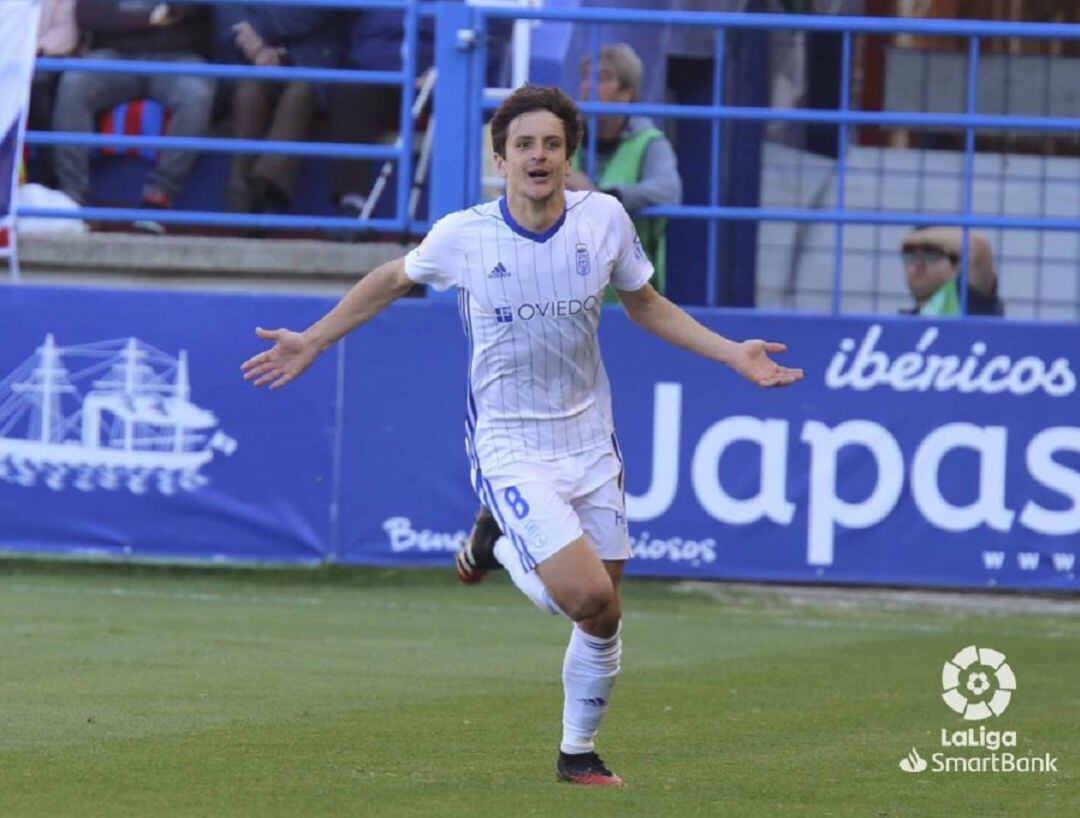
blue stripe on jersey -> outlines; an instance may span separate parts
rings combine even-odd
[[[474,459],[474,463],[470,470],[470,474],[474,491],[481,503],[495,514],[498,518],[500,529],[510,537],[511,542],[518,554],[522,567],[526,571],[531,570],[512,532],[505,527],[505,522],[494,501],[494,493],[490,489],[490,484],[483,476],[479,465]]]
[[[490,484],[483,477],[479,465],[475,464],[470,470],[474,490],[482,504],[494,513],[498,518],[501,530],[508,536],[518,555],[522,568],[527,572],[532,570],[527,559],[532,561],[534,567],[535,562],[526,550],[524,553],[516,535],[505,526],[505,522],[494,500],[494,493],[490,488]]]
[[[620,470],[618,480],[619,489],[625,494],[625,465],[615,433],[611,433],[611,440],[614,448],[614,452],[620,464]],[[625,503],[625,495],[624,497],[624,505]]]
[[[467,410],[465,423],[466,433],[466,448],[468,457],[473,468],[479,468],[476,452],[475,438],[476,410],[471,381],[471,370],[473,354],[473,338],[471,322],[471,317],[469,313],[469,296],[467,290],[459,287],[458,294],[458,305],[463,327],[468,343],[467,384]]]
[[[512,530],[507,527],[501,513],[496,504],[493,491],[490,489],[490,485],[480,474],[479,478],[482,485],[481,501],[495,514],[504,533],[509,538],[517,553],[522,567],[526,572],[530,571],[535,565],[520,539]]]
[[[468,410],[475,430],[475,425],[477,421],[477,412],[471,379],[471,369],[474,351],[474,336],[471,318],[471,298],[468,290],[463,290],[464,294],[464,317],[466,324],[466,334],[468,339],[469,355],[467,386]]]
[[[538,243],[544,243],[554,236],[563,225],[566,219],[567,212],[565,208],[557,220],[547,229],[541,233],[535,233],[522,226],[514,219],[509,210],[505,196],[499,200],[500,211],[505,222],[514,233]]]
[[[457,303],[464,333],[468,338],[469,330],[464,313],[464,305],[465,289],[459,287],[457,293]]]
[[[507,525],[495,500],[495,491],[491,489],[491,484],[484,479],[484,475],[480,468],[480,463],[473,457],[473,464],[469,474],[472,479],[473,490],[482,503],[498,520],[501,531],[510,538],[511,544],[517,552],[517,557],[525,571],[532,571],[526,559],[527,551],[523,554],[522,549],[518,547],[516,536]],[[529,560],[533,559],[529,554]],[[534,566],[537,561],[533,560]]]
[[[501,530],[510,538],[521,559],[523,568],[527,571],[534,570],[538,564],[529,552],[527,547],[522,538],[513,531],[507,524],[501,510],[498,506],[495,491],[487,479],[480,475],[480,479],[486,490],[489,503],[489,508],[494,514],[499,522]]]

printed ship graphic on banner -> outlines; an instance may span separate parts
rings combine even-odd
[[[214,458],[215,452],[232,455],[237,442],[219,430],[217,416],[191,402],[187,355],[182,349],[177,359],[133,337],[61,348],[50,333],[34,355],[0,382],[0,481],[30,487],[41,481],[56,492],[71,486],[83,491],[125,489],[140,495],[153,487],[167,496],[180,490],[193,491],[209,482],[199,471]],[[69,370],[64,362],[86,361],[81,370]]]

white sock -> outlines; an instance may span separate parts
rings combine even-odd
[[[563,670],[564,698],[562,752],[573,754],[594,751],[594,740],[605,714],[620,666],[621,648],[621,624],[613,636],[605,638],[588,635],[575,624],[565,656]]]
[[[526,570],[517,551],[507,535],[502,535],[496,542],[493,550],[496,558],[507,571],[515,585],[542,610],[554,615],[566,616],[552,598],[535,570]]]

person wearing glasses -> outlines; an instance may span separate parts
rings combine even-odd
[[[969,315],[1002,316],[1005,309],[998,295],[998,285],[993,256],[988,239],[981,232],[969,230],[968,279],[967,311],[962,310],[960,287],[960,261],[963,232],[961,228],[935,226],[914,229],[904,238],[901,249],[907,285],[916,302],[913,307],[901,311],[905,314],[929,316],[954,316],[963,313]]]

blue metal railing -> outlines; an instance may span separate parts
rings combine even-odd
[[[323,83],[400,84],[407,75],[405,71],[367,71],[323,68],[259,66],[212,63],[186,63],[139,60],[40,57],[34,62],[37,70],[52,72],[74,71],[113,74],[126,74],[135,73],[151,76],[173,75],[200,76],[228,79],[256,79],[266,81],[303,81]]]
[[[583,101],[578,105],[590,121],[589,166],[594,162],[596,117],[614,114],[709,120],[712,126],[709,205],[654,206],[641,210],[642,215],[681,219],[708,219],[706,300],[710,306],[718,304],[716,223],[720,219],[835,223],[832,312],[840,313],[843,281],[844,226],[848,224],[939,225],[945,220],[962,228],[961,301],[967,307],[968,235],[972,227],[1028,228],[1069,231],[1080,231],[1080,218],[1034,218],[976,215],[973,210],[973,192],[975,133],[979,128],[1001,128],[1010,130],[1080,132],[1080,118],[992,115],[976,113],[980,37],[1080,40],[1080,26],[1068,24],[1040,24],[975,21],[870,18],[624,9],[487,8],[477,9],[477,24],[482,35],[489,20],[513,18],[590,24],[590,64],[596,67],[599,51],[599,25],[616,23],[714,28],[713,105],[689,106],[640,103],[620,104]],[[720,123],[724,121],[779,121],[838,125],[837,206],[831,210],[767,207],[719,206]],[[965,129],[962,208],[957,214],[849,210],[845,205],[850,125],[872,125],[888,127],[952,127]],[[730,106],[722,103],[725,30],[793,30],[840,33],[841,39],[840,103],[837,110],[783,109]],[[850,91],[853,35],[910,33],[957,36],[969,38],[965,111],[953,114],[851,110]],[[471,99],[474,120],[498,106],[496,101],[485,99],[474,89]],[[590,78],[595,97],[595,76]]]
[[[114,134],[59,132],[32,132],[27,135],[27,143],[38,145],[64,145],[148,149],[171,149],[231,153],[260,153],[340,158],[386,159],[393,160],[399,157],[401,149],[386,145],[276,141],[248,139],[163,136],[158,137]]]
[[[494,19],[522,19],[569,22],[645,24],[763,31],[778,30],[867,33],[886,34],[911,33],[958,36],[1004,37],[1038,39],[1080,39],[1080,25],[1064,24],[896,18],[726,12],[710,12],[604,8],[528,8],[509,6],[483,6],[476,9],[484,17]]]

